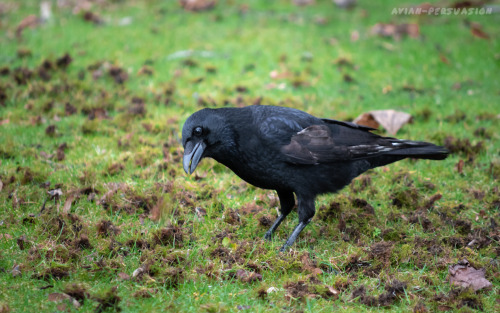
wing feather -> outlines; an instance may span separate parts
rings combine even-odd
[[[381,137],[370,133],[363,129],[353,130],[352,127],[346,128],[347,131],[342,130],[334,137],[332,129],[329,125],[312,125],[298,132],[291,137],[289,144],[282,146],[281,153],[286,157],[288,162],[295,164],[302,164],[307,165],[337,162],[372,157],[378,154],[385,153],[402,148],[402,141],[392,138]]]

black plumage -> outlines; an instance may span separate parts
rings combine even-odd
[[[299,223],[281,249],[282,251],[293,244],[299,234],[311,220],[315,213],[315,197],[320,194],[335,192],[347,185],[356,177],[369,169],[395,162],[408,157],[415,158],[440,160],[447,157],[448,152],[445,148],[429,143],[384,137],[371,133],[372,128],[362,126],[352,123],[318,118],[299,110],[282,107],[255,105],[242,108],[203,109],[191,115],[183,126],[182,135],[184,150],[183,168],[189,175],[193,172],[202,158],[209,157],[228,167],[242,179],[257,187],[276,190],[280,200],[281,214],[267,232],[265,238],[270,239],[274,231],[295,206],[294,193],[297,198]]]

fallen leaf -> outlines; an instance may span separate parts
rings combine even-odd
[[[8,234],[0,234],[0,239],[4,238],[8,240],[12,239],[13,238],[12,235]]]
[[[199,11],[208,10],[213,8],[216,4],[216,0],[179,0],[179,3],[183,9],[184,8],[187,11],[194,11],[192,12]]]
[[[392,135],[395,135],[400,128],[407,123],[411,122],[412,118],[410,114],[393,110],[377,110],[364,113],[359,116],[353,121],[354,123],[374,128],[376,128],[380,125],[385,129]]]
[[[162,212],[165,208],[165,204],[164,199],[163,197],[160,197],[158,201],[156,203],[152,208],[149,215],[150,220],[155,221],[159,221],[161,217],[162,213]]]
[[[59,188],[55,189],[53,189],[48,191],[48,194],[53,198],[58,198],[63,195],[62,190]]]
[[[19,265],[15,264],[12,269],[11,272],[11,273],[13,277],[17,277],[17,276],[21,275],[21,272],[19,268]]]
[[[58,302],[66,300],[69,300],[73,306],[73,307],[78,308],[82,305],[75,299],[67,294],[63,293],[52,293],[48,295],[48,300],[54,302]],[[63,303],[59,305],[58,304],[58,308],[64,304],[64,310],[66,309],[66,305]]]
[[[39,25],[39,18],[35,15],[30,15],[26,17],[17,25],[16,32],[17,37],[21,37],[24,30],[25,29],[29,27],[32,28],[34,28]]]
[[[70,296],[64,293],[52,293],[48,295],[48,300],[51,301],[55,302],[60,301],[71,298]]]
[[[360,36],[360,34],[358,30],[355,30],[351,32],[350,38],[351,42],[355,42],[359,40]]]
[[[411,23],[407,24],[376,23],[372,28],[371,33],[383,37],[393,37],[393,39],[398,40],[405,36],[408,36],[412,38],[418,38],[420,34],[420,30],[418,24]]]
[[[245,282],[250,282],[261,281],[262,279],[262,275],[254,272],[248,272],[242,269],[240,269],[236,272],[236,276],[240,281]]]
[[[351,9],[355,7],[357,3],[357,0],[333,0],[333,1],[337,6],[337,7],[345,9]]]
[[[455,166],[456,169],[459,174],[462,174],[463,173],[464,161],[465,160],[460,159],[462,160],[459,160]]]
[[[485,278],[485,274],[486,270],[483,268],[478,270],[472,267],[467,260],[463,260],[456,264],[449,267],[449,278],[451,284],[460,286],[466,288],[470,287],[475,291],[491,287],[492,283]]]
[[[125,273],[121,272],[119,273],[118,274],[118,278],[122,280],[128,280],[130,279],[130,275],[129,275]]]
[[[470,28],[471,34],[475,37],[488,40],[490,39],[490,35],[483,31],[481,25],[477,23],[471,23]]]
[[[337,6],[338,7],[342,9],[353,9],[356,5],[358,1],[356,0],[333,0],[333,4],[334,2]]]
[[[143,275],[146,271],[146,264],[144,264],[142,265],[133,272],[132,277],[138,277]]]
[[[74,201],[76,197],[76,195],[74,194],[72,194],[68,196],[65,202],[62,210],[64,214],[68,214],[70,212],[73,200]]]
[[[437,309],[440,311],[443,311],[444,312],[453,310],[453,308],[449,306],[445,305],[439,305]]]
[[[299,6],[304,6],[311,5],[315,4],[315,0],[294,0],[292,1],[294,5]]]

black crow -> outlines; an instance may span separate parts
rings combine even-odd
[[[370,132],[371,128],[348,122],[318,118],[297,109],[272,106],[255,105],[241,108],[203,109],[191,115],[184,124],[182,132],[182,142],[184,149],[183,166],[186,173],[191,174],[196,168],[202,158],[209,157],[228,167],[243,180],[257,187],[276,190],[281,204],[280,215],[264,236],[270,240],[273,233],[295,205],[294,193],[297,198],[299,223],[281,249],[283,251],[293,244],[299,234],[315,215],[315,199],[317,195],[335,192],[347,185],[356,177],[367,170],[410,157],[414,158],[439,160],[447,158],[448,152],[445,148],[430,143],[383,137]]]

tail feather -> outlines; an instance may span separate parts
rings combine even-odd
[[[385,154],[390,155],[405,157],[415,158],[420,159],[443,160],[449,155],[449,151],[445,147],[435,145],[431,143],[424,142],[410,141],[399,141],[401,144],[401,148],[390,151]]]

